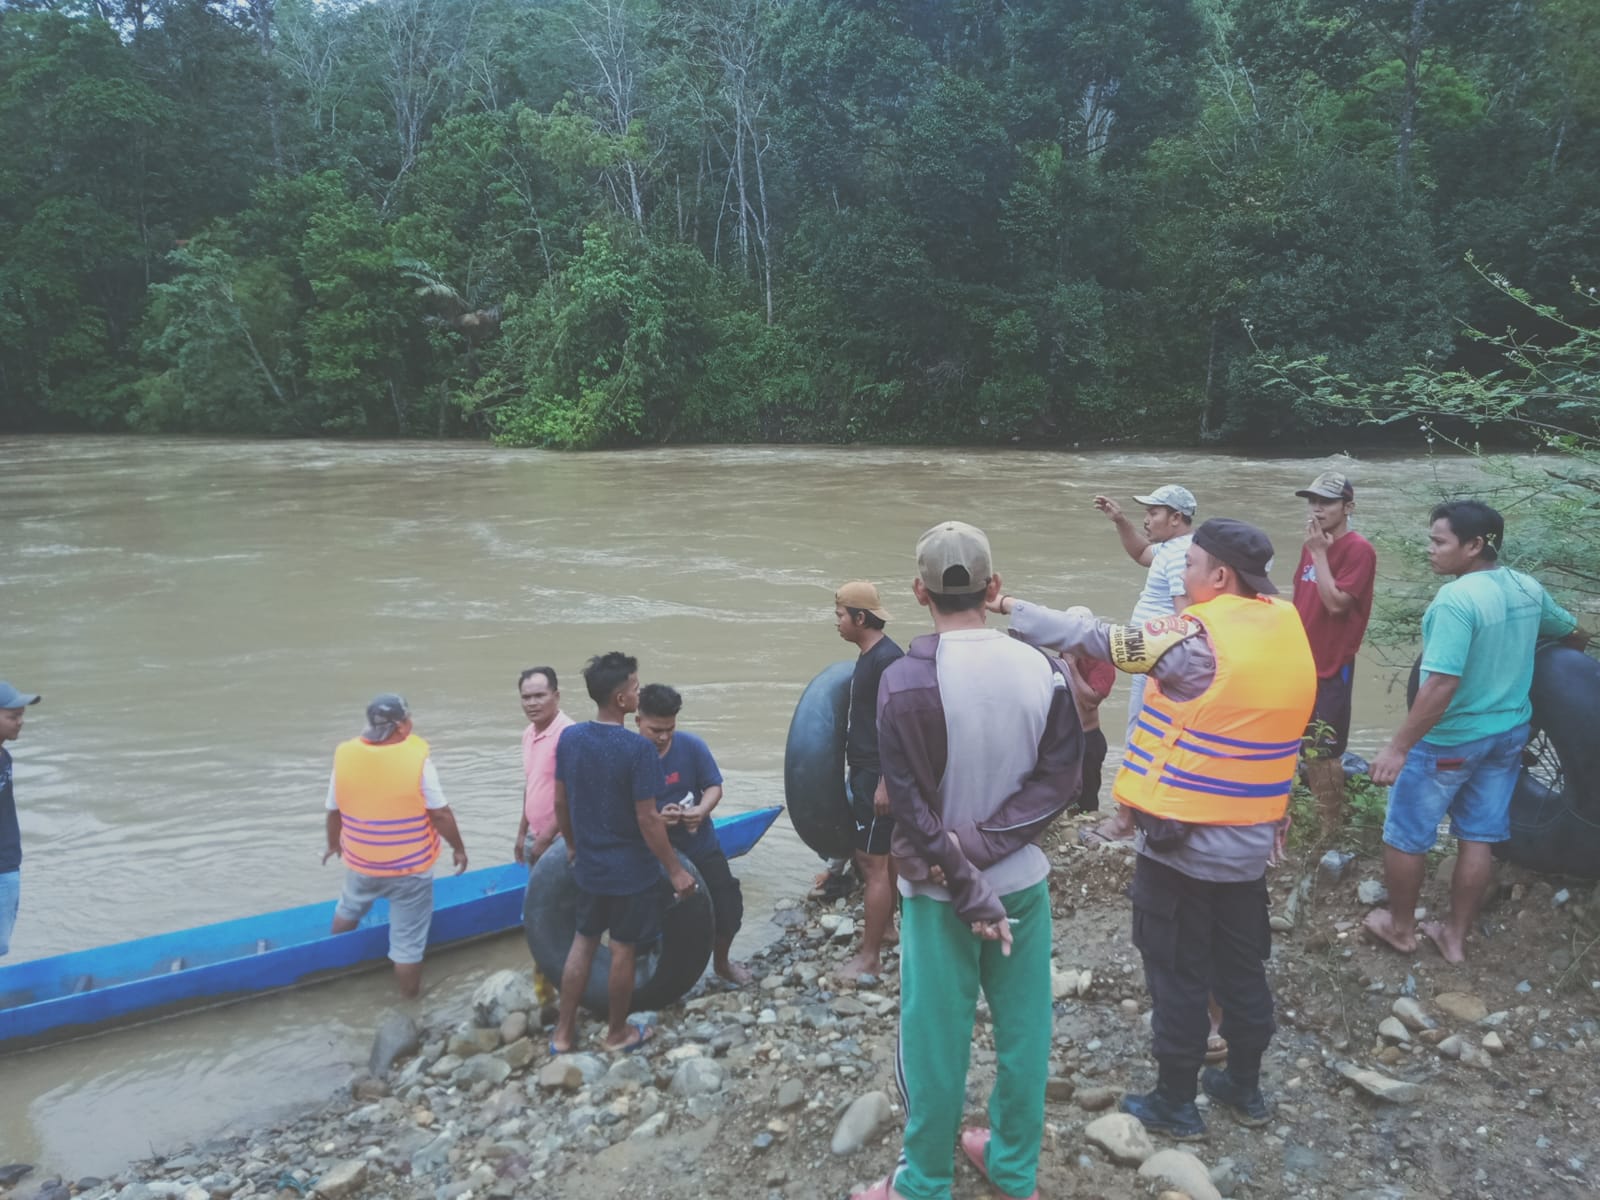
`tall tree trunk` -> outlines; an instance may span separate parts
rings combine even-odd
[[[1398,124],[1396,160],[1397,186],[1402,196],[1409,196],[1411,191],[1412,155],[1419,98],[1421,58],[1426,41],[1426,13],[1428,0],[1413,0],[1409,30],[1401,51],[1404,74],[1404,80]]]

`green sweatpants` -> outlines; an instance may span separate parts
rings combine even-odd
[[[902,907],[901,1010],[897,1073],[906,1114],[903,1150],[893,1186],[906,1200],[948,1200],[951,1194],[954,1157],[963,1112],[978,990],[981,986],[993,1018],[999,1071],[989,1102],[991,1133],[986,1166],[992,1183],[1007,1196],[1026,1197],[1034,1192],[1044,1121],[1044,1105],[1053,1023],[1050,963],[1053,929],[1046,881],[1001,898],[1012,919],[1013,945],[1010,957],[1002,955],[999,942],[979,939],[957,918],[951,904],[925,897],[907,897]]]

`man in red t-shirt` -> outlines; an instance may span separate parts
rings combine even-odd
[[[1354,507],[1354,490],[1346,474],[1329,470],[1295,494],[1308,501],[1307,535],[1294,579],[1293,602],[1303,621],[1318,673],[1318,689],[1305,752],[1305,773],[1317,803],[1323,838],[1331,838],[1342,825],[1346,800],[1341,758],[1346,747],[1350,725],[1354,662],[1370,617],[1376,569],[1376,551],[1364,537],[1350,529],[1349,519]]]

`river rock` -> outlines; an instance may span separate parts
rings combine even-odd
[[[673,1074],[669,1090],[674,1095],[687,1098],[712,1094],[718,1091],[722,1086],[724,1075],[722,1065],[712,1058],[696,1057],[682,1062]]]
[[[1504,1053],[1506,1048],[1502,1039],[1498,1033],[1490,1032],[1481,1039],[1482,1048],[1493,1055],[1499,1055]]]
[[[888,1097],[883,1091],[872,1091],[859,1096],[849,1107],[840,1119],[832,1137],[830,1148],[834,1155],[843,1156],[856,1152],[879,1133],[892,1116],[892,1108]]]
[[[514,1070],[522,1070],[531,1064],[537,1052],[532,1039],[523,1036],[496,1051],[496,1056],[504,1060]]]
[[[1112,1161],[1125,1166],[1138,1166],[1155,1152],[1155,1148],[1141,1121],[1129,1114],[1119,1112],[1106,1114],[1089,1123],[1084,1132],[1085,1138],[1104,1152]]]
[[[1329,849],[1318,863],[1318,880],[1325,885],[1334,885],[1342,880],[1348,867],[1355,857],[1353,854],[1336,849]]]
[[[791,1078],[784,1081],[778,1088],[776,1099],[777,1108],[781,1111],[788,1111],[798,1107],[804,1102],[805,1094],[805,1089],[803,1084],[800,1080]]]
[[[1479,1021],[1488,1015],[1487,1007],[1483,1000],[1473,994],[1456,992],[1444,992],[1434,996],[1434,1004],[1443,1012],[1455,1020],[1469,1023]]]
[[[1422,1089],[1419,1085],[1398,1080],[1378,1072],[1347,1063],[1338,1066],[1338,1073],[1348,1081],[1375,1098],[1388,1103],[1405,1104],[1414,1102],[1422,1097]]]
[[[634,1087],[641,1088],[653,1083],[655,1076],[654,1070],[646,1060],[637,1055],[625,1055],[610,1065],[606,1071],[603,1080],[604,1088],[608,1091],[618,1091]]]
[[[0,1187],[11,1188],[35,1169],[32,1164],[12,1163],[0,1166]]]
[[[452,1082],[458,1085],[471,1085],[482,1082],[497,1086],[509,1078],[513,1067],[507,1061],[493,1054],[480,1053],[466,1060],[452,1076]]]
[[[1388,898],[1387,890],[1383,883],[1377,880],[1370,879],[1361,881],[1358,885],[1357,892],[1358,902],[1369,907],[1383,904]]]
[[[658,1112],[644,1120],[628,1135],[630,1139],[644,1140],[659,1137],[668,1127],[670,1120],[669,1113],[664,1112]]]
[[[1168,1148],[1152,1153],[1139,1167],[1138,1174],[1142,1178],[1177,1189],[1195,1200],[1222,1200],[1222,1196],[1212,1181],[1203,1161],[1188,1151]]]
[[[1437,1023],[1423,1009],[1419,1002],[1413,997],[1403,996],[1393,1001],[1392,1012],[1408,1031],[1415,1032],[1436,1029]]]
[[[446,1043],[446,1052],[466,1060],[478,1054],[492,1051],[499,1046],[499,1034],[497,1028],[479,1028],[469,1022],[465,1022],[452,1032]]]
[[[1411,1041],[1410,1033],[1405,1024],[1393,1015],[1383,1019],[1380,1023],[1377,1031],[1380,1037],[1386,1041],[1395,1044],[1405,1044]]]
[[[506,1016],[500,1025],[499,1032],[500,1040],[507,1045],[514,1043],[527,1035],[529,1028],[529,1020],[527,1012],[515,1011]]]
[[[540,1069],[536,1077],[537,1086],[543,1090],[555,1090],[576,1091],[584,1085],[584,1075],[574,1055],[561,1055],[552,1060]]]
[[[536,1011],[540,1006],[531,978],[520,972],[508,969],[495,972],[479,985],[472,997],[473,1018],[479,1028],[496,1029],[514,1012]]]
[[[384,1077],[397,1059],[416,1052],[420,1044],[420,1030],[416,1021],[408,1014],[395,1010],[389,1010],[383,1015],[376,1030],[368,1064],[369,1072],[375,1077]]]
[[[1110,1107],[1117,1100],[1117,1094],[1113,1089],[1106,1087],[1080,1087],[1076,1091],[1074,1098],[1078,1106],[1086,1111],[1100,1111]]]
[[[365,1182],[368,1169],[367,1159],[352,1159],[338,1163],[323,1174],[314,1185],[313,1194],[328,1200],[338,1200],[358,1190]]]

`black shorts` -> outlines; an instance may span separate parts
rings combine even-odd
[[[1312,718],[1307,730],[1306,758],[1339,758],[1346,750],[1351,720],[1353,684],[1353,663],[1346,663],[1331,677],[1319,678]]]
[[[735,936],[742,926],[743,911],[742,888],[737,878],[733,875],[727,858],[718,846],[690,858],[700,873],[713,907],[716,937],[720,939]]]
[[[879,772],[866,768],[851,768],[848,777],[851,811],[855,827],[854,847],[859,852],[871,855],[889,855],[894,820],[887,814],[877,814],[874,804],[874,797],[880,778]]]
[[[661,933],[661,914],[668,901],[660,885],[653,885],[648,889],[632,895],[615,896],[590,893],[579,887],[576,913],[578,934],[595,939],[609,930],[612,943],[636,944],[654,941]]]

